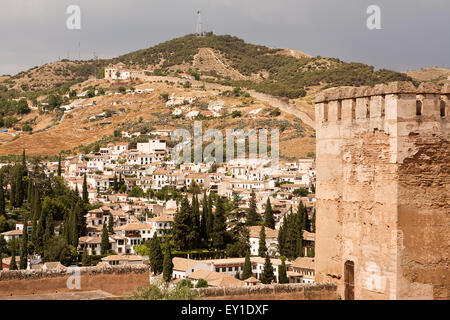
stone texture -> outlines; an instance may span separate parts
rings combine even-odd
[[[441,118],[439,108],[441,96],[449,89],[448,85],[441,88],[433,84],[422,84],[417,89],[409,82],[397,82],[378,86],[371,89],[346,87],[326,90],[316,101],[317,208],[316,243],[316,282],[326,281],[337,283],[339,296],[345,297],[344,274],[344,262],[353,260],[355,267],[355,299],[450,299],[449,253],[450,249],[450,190],[449,101],[445,99],[447,116]],[[342,110],[341,118],[334,116],[335,100],[341,100]],[[421,99],[423,106],[423,115],[416,116],[416,99]]]

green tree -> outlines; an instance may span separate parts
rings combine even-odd
[[[207,204],[208,211],[207,216],[206,227],[208,239],[210,239],[212,236],[214,220],[213,212],[212,210],[213,204],[212,193],[211,191],[208,197],[208,206]]]
[[[310,228],[310,232],[315,233],[316,225],[316,212],[315,208],[313,208],[313,212],[311,222]]]
[[[109,237],[108,233],[108,229],[106,223],[104,223],[103,226],[101,240],[101,254],[103,255],[107,254],[110,249]]]
[[[260,257],[264,257],[267,255],[266,238],[265,228],[264,224],[261,228],[259,236],[259,241],[258,254]]]
[[[83,181],[82,194],[82,198],[84,203],[89,203],[89,197],[87,183],[87,178],[85,173],[84,175]]]
[[[241,279],[244,280],[245,280],[253,276],[252,267],[250,259],[250,254],[251,253],[247,252],[244,263],[242,276]]]
[[[204,288],[208,287],[208,282],[205,280],[201,278],[197,281],[196,288]]]
[[[4,216],[6,213],[5,195],[4,191],[3,182],[3,177],[4,176],[0,175],[0,216]]]
[[[20,269],[24,270],[27,269],[28,255],[27,248],[28,250],[28,235],[27,231],[28,219],[25,215],[25,218],[22,233],[22,241],[20,251]]]
[[[113,185],[113,189],[116,193],[119,189],[119,185],[117,180],[117,176],[118,175],[114,174]]]
[[[159,273],[160,275],[163,270],[164,258],[161,248],[160,240],[157,236],[156,231],[150,243],[150,250],[149,259],[151,270],[154,274],[158,275]]]
[[[171,281],[170,280],[172,279],[173,267],[172,255],[171,252],[170,243],[167,243],[164,257],[163,266],[163,278],[166,283]]]
[[[82,266],[88,266],[89,264],[89,258],[87,252],[88,251],[86,247],[86,245],[83,250],[82,259]]]
[[[278,273],[279,277],[279,283],[282,284],[289,283],[287,275],[287,271],[285,263],[285,257],[281,257],[282,262],[280,266],[279,267]]]
[[[200,236],[204,241],[208,240],[207,226],[208,208],[208,201],[206,193],[206,190],[205,190],[203,195],[202,206],[202,211],[200,225]]]
[[[24,199],[24,193],[23,172],[24,170],[22,165],[16,165],[16,181],[15,186],[16,190],[15,191],[15,206],[20,208],[22,204]]]
[[[62,172],[61,165],[61,154],[59,154],[58,163],[57,176],[61,177],[61,172],[62,174],[61,170]]]
[[[16,241],[12,241],[11,248],[11,259],[10,263],[9,270],[18,270],[16,260],[15,242]]]
[[[225,241],[226,231],[226,222],[225,211],[222,197],[218,197],[216,201],[216,211],[214,217],[213,227],[212,242],[214,248],[219,249],[223,249],[226,245]]]
[[[114,228],[113,217],[110,213],[108,221],[108,233],[110,234],[114,234]]]
[[[194,247],[198,247],[200,243],[200,210],[199,205],[198,198],[196,194],[194,194],[192,200],[192,218],[193,222],[191,231],[192,235],[191,236],[193,240]]]
[[[275,278],[272,264],[268,255],[266,255],[265,259],[265,263],[263,268],[263,272],[260,279],[261,283],[266,284],[270,284]]]
[[[183,197],[180,207],[175,215],[172,230],[172,238],[174,242],[175,248],[182,250],[189,250],[193,248],[195,243],[195,235],[193,231],[194,220],[193,218],[192,209],[187,199]]]
[[[267,199],[265,211],[264,216],[264,223],[266,227],[273,229],[275,229],[275,223],[274,216],[270,200],[269,196]]]
[[[247,217],[247,224],[250,225],[257,225],[259,218],[257,211],[256,195],[254,191],[255,190],[252,190],[250,200],[248,212]]]

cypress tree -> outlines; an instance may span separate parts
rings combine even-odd
[[[108,231],[110,234],[114,234],[114,226],[113,217],[110,213],[108,221]]]
[[[150,243],[150,252],[149,256],[151,271],[156,275],[161,274],[163,271],[164,257],[161,248],[160,240],[157,236],[156,231]]]
[[[26,198],[28,202],[30,205],[31,207],[32,205],[33,189],[33,184],[31,180],[28,181],[27,190],[27,196]]]
[[[16,194],[15,196],[16,188],[16,180],[14,179],[12,179],[10,185],[10,195],[9,197],[10,203],[12,207],[17,207],[16,204]]]
[[[57,176],[61,177],[62,170],[61,169],[61,154],[59,154],[58,163]]]
[[[265,260],[265,262],[262,275],[260,281],[264,284],[270,284],[275,278],[272,264],[268,255],[266,255]]]
[[[25,149],[23,149],[22,158],[22,165],[25,169],[26,165],[26,160]]]
[[[191,206],[189,205],[189,201],[185,198],[181,199],[181,204],[174,218],[174,221],[172,229],[172,238],[174,242],[176,248],[180,250],[188,250],[192,249],[194,245],[195,235],[193,232],[193,223],[194,225],[192,210]]]
[[[265,228],[264,224],[261,228],[259,236],[259,242],[258,255],[261,257],[265,257],[267,253],[266,240]]]
[[[208,202],[207,209],[208,207],[207,219],[206,223],[208,239],[211,239],[212,237],[213,228],[214,218],[212,210],[213,204],[212,193],[211,191],[208,198]]]
[[[245,280],[253,276],[252,267],[250,259],[250,255],[248,251],[247,252],[245,258],[244,266],[243,267],[243,271],[241,279],[244,280]]]
[[[109,238],[108,234],[108,230],[105,222],[103,225],[101,240],[101,254],[103,255],[107,254],[110,248]]]
[[[285,262],[285,257],[282,257],[281,260],[282,260],[282,264],[280,266],[278,271],[279,277],[279,283],[282,284],[289,283],[287,275],[287,272]]]
[[[84,203],[89,203],[89,197],[87,183],[87,178],[85,173],[84,176],[83,181],[82,198]]]
[[[4,176],[0,175],[0,216],[4,216],[6,212],[5,207],[6,207],[5,202],[5,195],[3,185],[3,177]]]
[[[205,242],[208,239],[207,228],[208,205],[206,190],[204,192],[202,204],[202,211],[200,225],[200,232],[201,240],[202,238]]]
[[[31,241],[34,245],[36,248],[37,242],[37,230],[38,228],[37,223],[37,219],[33,217],[32,220],[32,226]]]
[[[44,238],[44,244],[45,244],[51,239],[54,234],[54,225],[53,214],[50,212],[47,216],[45,229]]]
[[[12,240],[11,256],[10,267],[9,265],[9,270],[18,270],[16,260],[15,244],[15,240]]]
[[[239,270],[237,272],[236,270],[235,277],[236,279],[240,280],[241,278]]]
[[[42,254],[43,253],[44,245],[44,239],[46,228],[47,212],[46,210],[42,210],[39,221],[37,229],[37,233],[35,247],[36,247],[38,252]]]
[[[269,196],[267,199],[264,216],[264,223],[266,227],[273,229],[275,229],[275,223],[274,216],[270,200]]]
[[[88,251],[86,247],[86,245],[83,250],[82,259],[82,266],[88,266],[89,264],[89,258],[87,252]]]
[[[247,217],[247,224],[250,225],[256,225],[259,219],[257,211],[256,196],[254,190],[252,189],[251,195],[248,212]]]
[[[173,264],[171,252],[170,243],[168,242],[166,242],[166,247],[163,264],[163,278],[165,282],[169,282],[172,278],[173,268]]]
[[[113,189],[116,193],[118,190],[118,185],[117,176],[115,172],[113,180]]]
[[[20,269],[24,270],[27,269],[28,255],[27,251],[28,239],[27,227],[28,225],[28,219],[26,216],[25,218],[22,235],[22,240],[20,254]]]
[[[198,198],[196,194],[193,195],[192,204],[193,223],[192,228],[192,235],[194,247],[198,248],[198,247],[200,243],[200,227],[201,229],[200,222],[200,212]]]
[[[38,188],[34,188],[33,203],[33,215],[35,219],[39,220],[41,217],[41,213],[42,209],[41,205],[41,201]]]
[[[285,245],[286,227],[287,213],[284,217],[279,229],[278,236],[278,247],[280,255],[285,255]]]
[[[217,249],[221,249],[225,247],[226,222],[225,211],[222,198],[218,197],[216,201],[216,211],[214,216],[213,227],[212,241],[213,247]]]
[[[3,265],[2,261],[3,257],[3,248],[2,243],[3,237],[4,236],[0,235],[0,271],[4,270],[3,269]]]
[[[314,207],[313,209],[313,213],[311,221],[310,231],[313,233],[315,233],[316,225],[316,211]]]
[[[21,166],[16,166],[16,183],[15,188],[16,186],[15,197],[15,206],[17,207],[21,207],[24,197],[24,192],[23,173],[23,167]]]
[[[85,216],[87,212],[86,205],[79,200],[81,199],[78,199],[75,206],[75,212],[77,229],[77,233],[78,237],[83,236],[85,236],[87,233],[86,217]]]

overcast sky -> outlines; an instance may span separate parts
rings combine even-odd
[[[205,0],[0,0],[0,74],[14,74],[34,66],[64,58],[79,59],[78,43],[81,43],[81,59],[92,58],[94,52],[101,58],[108,58],[151,46],[173,38],[195,32],[196,24],[196,10],[201,9],[205,29],[216,34],[230,34],[242,38],[247,42],[269,46],[295,49],[314,55],[339,58],[345,61],[363,62],[377,67],[405,71],[429,66],[450,67],[450,0]],[[66,26],[67,15],[66,10],[69,5],[78,5],[81,9],[81,30],[69,30]],[[368,5],[378,5],[381,9],[381,30],[369,30],[365,23],[369,16],[366,12]]]

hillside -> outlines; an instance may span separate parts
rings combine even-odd
[[[169,112],[160,99],[159,94],[197,94],[200,89],[211,100],[217,99],[218,92],[232,92],[234,88],[244,88],[246,95],[225,98],[233,101],[224,108],[220,118],[204,119],[210,126],[223,128],[237,126],[244,128],[255,127],[282,128],[281,151],[284,158],[304,156],[315,149],[313,100],[316,93],[328,87],[344,85],[367,85],[398,80],[413,80],[407,75],[388,70],[375,71],[373,67],[359,63],[347,63],[335,58],[312,57],[296,50],[271,48],[247,43],[241,39],[227,35],[219,36],[211,33],[203,37],[188,35],[159,44],[151,48],[139,50],[115,58],[95,61],[71,61],[65,60],[33,68],[13,76],[1,76],[0,81],[0,127],[9,131],[0,133],[0,155],[19,154],[25,147],[28,154],[41,155],[57,154],[61,151],[72,153],[79,151],[78,147],[107,141],[115,131],[127,126],[128,131],[135,131],[143,125],[159,128],[187,126],[192,125],[192,120],[171,117]],[[103,79],[105,66],[122,63],[131,69],[145,71],[145,76],[138,81],[108,81]],[[155,88],[155,95],[144,95],[140,101],[128,100],[129,96],[116,95],[120,89],[137,88],[141,86]],[[112,120],[101,123],[89,118],[106,111],[111,115]],[[195,77],[197,81],[182,79],[180,73],[187,73]],[[66,113],[61,107],[69,104],[77,108]],[[277,107],[280,114],[275,116],[268,115]],[[235,111],[241,114],[235,118],[230,115]],[[142,123],[135,122],[142,116]],[[87,109],[78,105],[90,105]],[[199,108],[198,104],[188,107]],[[203,100],[201,106],[209,101]]]
[[[417,81],[426,81],[439,82],[449,80],[450,75],[450,71],[449,69],[441,68],[422,68],[422,69],[406,72],[406,74],[412,78]]]
[[[167,78],[164,83],[159,78],[140,84],[133,84],[136,89],[154,89],[153,93],[137,94],[119,94],[103,95],[85,99],[79,99],[72,102],[76,107],[59,120],[49,118],[51,113],[40,114],[34,110],[24,117],[40,117],[43,122],[45,118],[49,126],[40,131],[29,134],[20,133],[14,136],[4,133],[0,134],[0,155],[20,154],[25,147],[27,155],[56,155],[61,151],[67,154],[94,151],[110,142],[122,140],[125,138],[114,137],[115,130],[131,133],[138,132],[142,135],[137,139],[127,139],[132,143],[149,139],[147,135],[151,130],[185,128],[192,131],[193,120],[186,117],[189,111],[197,110],[202,114],[195,119],[202,121],[204,130],[215,128],[223,131],[232,128],[255,128],[280,129],[280,152],[283,159],[287,160],[302,156],[315,150],[314,130],[303,122],[296,116],[283,110],[273,113],[277,108],[265,101],[249,96],[243,92],[235,92],[233,88],[209,84],[204,87],[201,82],[193,82],[192,88],[183,88],[182,81],[178,84]],[[178,97],[196,97],[194,102],[180,106],[167,106],[160,96],[166,93]],[[222,102],[223,106],[218,117],[208,117],[208,106],[215,101]],[[116,84],[103,80],[96,80],[95,86],[104,88],[108,92],[116,92]],[[181,115],[174,116],[175,110],[183,110]],[[98,116],[105,112],[107,116]]]
[[[227,35],[218,36],[211,33],[203,37],[188,35],[159,44],[151,48],[139,50],[115,58],[96,61],[70,61],[66,60],[34,68],[0,81],[0,96],[17,97],[24,94],[32,98],[38,95],[48,93],[67,84],[79,83],[93,76],[97,77],[105,66],[121,62],[129,67],[145,70],[156,75],[166,75],[177,71],[196,72],[207,81],[219,82],[223,84],[243,87],[274,95],[295,98],[305,95],[310,86],[368,85],[397,80],[412,80],[407,75],[388,70],[375,71],[373,67],[359,63],[347,63],[335,58],[312,57],[297,51],[286,49],[276,49],[247,43],[241,39]]]

